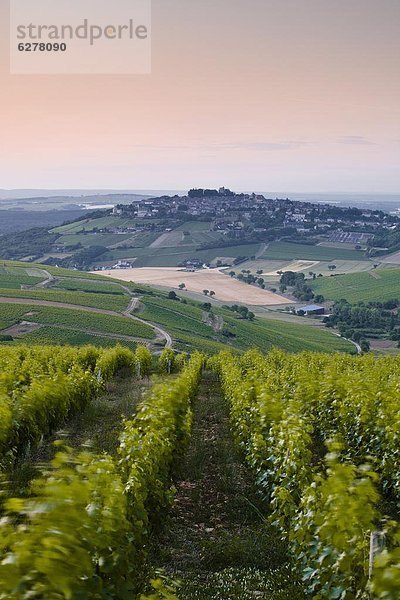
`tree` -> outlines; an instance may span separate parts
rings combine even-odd
[[[257,270],[256,274],[259,275],[263,274],[263,269],[258,269],[260,270]]]
[[[216,296],[215,295],[215,291],[211,290],[209,293],[210,297]]]
[[[204,303],[203,305],[203,309],[206,311],[211,311],[212,307],[211,303]]]
[[[331,271],[335,270],[337,268],[336,265],[332,264],[334,265],[328,265],[328,269]]]
[[[315,301],[318,303],[323,303],[325,300],[324,296],[320,294],[315,296]]]
[[[230,277],[234,277],[236,273],[234,272],[236,271],[230,271],[229,273]]]
[[[178,287],[179,287],[180,290],[182,290],[186,288],[186,287],[185,283],[180,283]]]
[[[250,321],[254,321],[255,317],[255,314],[253,312],[249,311],[247,315],[247,317]]]
[[[239,314],[243,315],[242,316],[242,317],[247,318],[249,310],[246,306],[239,306],[238,309]]]
[[[168,295],[168,298],[172,300],[177,300],[178,298],[177,293],[176,295],[175,291],[170,291]]]
[[[208,296],[207,295],[209,294],[209,290],[205,289],[203,291],[204,295]]]
[[[369,341],[364,338],[360,340],[360,346],[363,353],[365,353],[369,352],[370,348],[370,344]]]

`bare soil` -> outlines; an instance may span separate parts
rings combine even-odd
[[[157,267],[153,268],[145,268],[114,270],[102,272],[103,275],[124,281],[162,286],[178,290],[181,283],[185,283],[188,291],[202,293],[206,289],[215,291],[215,299],[225,302],[238,302],[250,305],[269,306],[275,305],[292,304],[292,301],[282,296],[260,288],[243,283],[222,273],[219,269],[206,269],[194,272],[188,272],[174,268],[167,268]]]

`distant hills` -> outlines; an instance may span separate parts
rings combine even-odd
[[[103,196],[119,194],[124,194],[146,196],[170,194],[173,195],[183,193],[183,192],[172,190],[129,190],[107,189],[26,189],[20,188],[22,189],[0,189],[0,200],[10,200],[34,198],[41,198],[72,197],[76,198],[94,196]]]

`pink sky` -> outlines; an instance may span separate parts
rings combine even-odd
[[[20,76],[8,74],[8,1],[0,0],[0,187],[183,189],[193,186],[227,186],[237,189],[400,193],[400,0],[164,0],[153,0],[152,42],[153,46],[152,74],[132,76]]]

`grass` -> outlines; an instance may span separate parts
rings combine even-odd
[[[343,275],[319,278],[314,281],[310,282],[310,284],[316,294],[322,294],[326,299],[333,300],[345,299],[354,303],[360,301],[383,301],[398,298],[400,299],[400,269],[389,268],[391,269],[378,269],[370,272],[354,273],[350,275]]]
[[[250,600],[256,597],[264,600],[303,599],[304,595],[290,567],[285,546],[267,523],[267,517],[254,485],[254,476],[246,469],[237,453],[229,428],[228,409],[222,397],[219,386],[210,374],[206,373],[200,388],[200,393],[194,404],[194,417],[191,442],[184,461],[179,465],[175,476],[177,490],[174,506],[167,520],[167,524],[158,539],[154,539],[152,563],[163,568],[171,578],[182,580],[178,594],[181,600]]]
[[[337,259],[357,261],[368,260],[366,256],[360,251],[343,248],[333,248],[329,247],[304,245],[286,242],[271,242],[260,259],[287,260],[298,260],[333,261]]]

